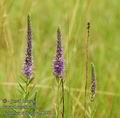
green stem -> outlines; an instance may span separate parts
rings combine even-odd
[[[62,77],[61,81],[62,93],[62,118],[64,118],[64,81]]]
[[[86,118],[87,102],[87,91],[88,77],[88,57],[89,59],[88,54],[89,54],[88,51],[88,43],[89,35],[90,23],[88,22],[87,26],[88,24],[87,29],[88,30],[87,35],[85,47],[86,47],[85,52],[85,57],[86,55],[85,59],[86,63],[85,61],[85,98],[84,107],[85,109],[84,118]]]

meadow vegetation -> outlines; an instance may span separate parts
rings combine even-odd
[[[87,23],[90,22],[90,31],[88,43],[89,58],[88,59],[88,72],[87,105],[88,103],[87,112],[88,118],[119,118],[120,116],[120,72],[120,37],[119,39],[120,31],[120,6],[119,8],[120,0],[98,0],[71,0],[67,1],[63,0],[0,0],[0,100],[5,98],[8,99],[19,99],[22,97],[18,91],[20,88],[18,81],[22,81],[20,80],[24,58],[25,50],[26,46],[27,26],[27,17],[29,13],[31,17],[32,30],[33,34],[33,72],[35,88],[33,93],[37,92],[37,109],[40,111],[48,111],[46,110],[54,111],[56,103],[56,96],[57,86],[56,79],[53,74],[53,60],[55,55],[56,43],[56,32],[58,27],[60,27],[62,35],[62,42],[64,53],[64,62],[65,66],[64,79],[65,80],[64,84],[65,92],[64,90],[65,104],[65,118],[83,118],[84,114],[84,105],[85,71],[85,64],[86,52],[85,48],[87,33]],[[96,95],[94,100],[95,101],[91,103],[89,98],[90,94],[91,80],[91,63],[94,63],[95,67],[96,74],[97,88]],[[52,116],[38,116],[41,118],[52,118]],[[12,118],[18,118],[13,116]]]

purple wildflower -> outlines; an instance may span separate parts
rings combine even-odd
[[[23,73],[27,79],[31,79],[32,77],[32,32],[30,20],[30,16],[28,14],[27,23],[27,45],[26,54],[24,62]]]
[[[53,69],[54,67],[54,72],[53,72],[56,77],[58,78],[62,78],[63,77],[64,63],[63,56],[63,52],[61,42],[61,33],[59,27],[57,30],[57,42],[56,46],[57,44],[56,50],[56,54],[54,62],[54,63],[53,67],[54,65]]]

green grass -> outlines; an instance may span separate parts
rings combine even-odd
[[[63,39],[62,41],[64,49],[65,65],[65,87],[68,89],[65,89],[65,118],[83,118],[84,110],[84,96],[85,72],[85,40],[87,31],[86,29],[88,20],[91,22],[91,27],[89,45],[89,71],[90,69],[90,63],[93,62],[96,68],[97,82],[97,93],[95,101],[91,107],[91,111],[95,111],[93,118],[119,118],[120,114],[120,78],[119,80],[120,74],[120,60],[120,47],[119,49],[120,41],[119,37],[120,29],[120,6],[119,8],[120,0],[99,0],[101,1],[93,0],[86,1],[84,0],[71,0],[67,1],[63,0],[0,0],[0,99],[6,98],[7,99],[16,99],[20,97],[17,91],[17,81],[21,73],[21,68],[23,63],[25,46],[26,38],[26,21],[28,13],[32,14],[31,15],[33,34],[34,72],[35,81],[37,84],[38,98],[37,96],[38,108],[41,111],[50,110],[54,110],[55,100],[55,79],[52,73],[52,63],[55,51],[56,31],[58,26],[60,26],[62,34]],[[43,116],[39,117],[43,118]],[[90,75],[89,80],[90,82]]]

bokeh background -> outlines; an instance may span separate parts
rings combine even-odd
[[[82,118],[84,113],[84,102],[85,68],[85,41],[86,37],[87,29],[86,30],[88,20],[91,24],[89,42],[89,82],[90,81],[90,63],[92,62],[95,64],[97,79],[97,92],[95,100],[92,104],[89,104],[88,113],[92,114],[91,118],[119,118],[120,116],[120,73],[120,33],[120,6],[119,8],[120,0],[98,0],[71,0],[67,1],[63,0],[0,0],[0,99],[6,98],[8,99],[19,98],[18,88],[18,84],[17,82],[21,73],[21,69],[23,64],[26,41],[27,15],[30,14],[31,18],[33,34],[33,49],[34,69],[34,73],[35,81],[37,84],[37,89],[38,94],[37,98],[38,110],[54,110],[55,102],[54,100],[55,96],[55,79],[52,72],[52,64],[55,53],[56,35],[56,31],[59,25],[62,33],[62,42],[64,51],[65,65],[65,72],[64,76],[65,80],[65,118]],[[90,88],[90,82],[88,83],[88,92]],[[88,99],[89,102],[89,96]]]

